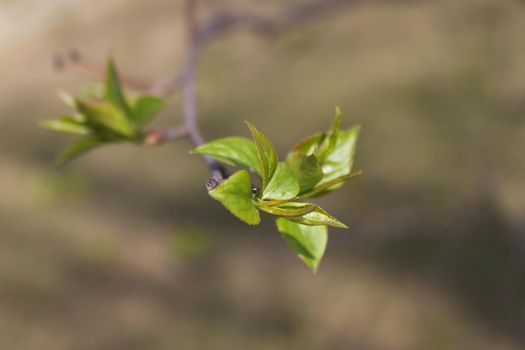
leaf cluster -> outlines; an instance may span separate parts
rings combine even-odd
[[[346,180],[360,173],[351,171],[360,127],[356,126],[345,130],[340,129],[342,114],[338,107],[331,127],[326,132],[315,134],[301,141],[290,150],[284,161],[280,161],[274,145],[263,133],[250,123],[246,122],[253,140],[242,137],[229,137],[215,140],[195,149],[194,153],[207,155],[225,164],[242,168],[209,191],[210,196],[222,203],[233,215],[252,226],[260,223],[260,211],[276,216],[277,229],[282,233],[284,240],[306,265],[315,271],[318,267],[324,253],[328,238],[328,226],[343,228],[348,227],[317,205],[303,200],[321,196],[339,188]],[[253,172],[260,181],[260,189],[253,186],[249,172]]]
[[[70,114],[54,119],[42,121],[41,126],[46,129],[78,136],[76,140],[67,147],[57,158],[57,163],[61,164],[69,161],[93,149],[105,144],[128,141],[138,143],[142,142],[145,134],[144,129],[157,113],[165,106],[165,101],[158,97],[149,95],[135,95],[131,93],[125,93],[121,85],[118,73],[113,60],[109,59],[107,63],[103,88],[101,92],[96,91],[90,93],[89,99],[82,99],[76,98],[64,92],[59,93],[59,97],[73,110]]]
[[[196,148],[193,152],[211,157],[227,165],[242,168],[225,179],[213,179],[208,194],[223,204],[230,212],[241,220],[251,225],[260,224],[260,211],[275,216],[277,227],[287,244],[307,266],[316,271],[325,251],[328,238],[328,226],[343,228],[348,227],[316,204],[306,200],[324,195],[340,187],[345,181],[360,173],[351,171],[360,129],[358,125],[344,130],[340,129],[342,113],[337,107],[334,121],[327,131],[310,136],[296,144],[281,162],[273,144],[263,133],[250,123],[246,122],[253,138],[229,137],[216,140]],[[147,135],[146,126],[165,105],[165,100],[155,96],[137,94],[123,89],[113,59],[108,59],[103,87],[90,91],[84,100],[64,93],[58,95],[72,110],[71,114],[42,122],[41,127],[55,131],[74,135],[78,137],[57,158],[57,163],[62,164],[102,145],[121,142],[144,143]],[[255,185],[250,174],[254,175]]]

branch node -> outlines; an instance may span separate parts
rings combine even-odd
[[[145,146],[156,146],[169,141],[173,141],[179,139],[183,137],[188,136],[188,131],[186,126],[180,126],[172,128],[164,130],[152,131],[145,134],[142,141]]]

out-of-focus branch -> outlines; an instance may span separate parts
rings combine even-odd
[[[213,39],[222,34],[235,28],[245,28],[258,35],[274,36],[302,22],[322,17],[345,6],[363,4],[367,0],[321,0],[300,4],[291,5],[277,12],[273,17],[263,17],[255,14],[232,11],[222,11],[211,17],[206,24],[200,25],[197,16],[197,0],[185,0],[184,17],[186,40],[185,57],[180,71],[175,75],[151,84],[121,74],[120,78],[123,85],[136,90],[159,96],[167,96],[180,89],[182,93],[183,103],[182,109],[184,121],[182,125],[163,130],[149,132],[144,138],[144,144],[149,145],[156,145],[188,136],[196,147],[205,143],[197,122],[197,103],[196,70],[203,48]],[[67,57],[58,56],[55,61],[55,66],[60,69],[72,68],[92,78],[101,79],[104,70],[102,65],[86,61],[76,52],[71,52]],[[227,172],[221,164],[209,157],[203,156],[204,160],[212,172],[213,178],[221,180],[227,177]]]
[[[195,50],[198,56],[200,51],[214,38],[230,30],[237,28],[245,28],[258,35],[269,36],[274,36],[296,25],[309,20],[320,18],[344,6],[357,5],[365,2],[365,0],[318,0],[320,1],[291,5],[279,11],[275,16],[269,17],[263,17],[255,14],[230,11],[222,11],[216,14],[205,24],[201,26],[194,26],[190,29],[193,33]],[[183,67],[179,73],[167,79],[160,81],[151,87],[150,92],[157,95],[164,96],[169,95],[180,88],[186,78],[187,67]]]
[[[269,36],[274,36],[300,23],[319,18],[346,6],[357,5],[367,2],[363,0],[318,0],[318,1],[292,5],[280,10],[273,17],[264,17],[256,14],[231,11],[221,11],[210,18],[206,24],[199,26],[196,19],[191,21],[191,27],[187,28],[187,32],[191,34],[196,57],[198,62],[199,51],[214,38],[230,30],[237,28],[245,28],[258,35]],[[170,95],[181,88],[183,84],[183,80],[187,78],[188,67],[184,67],[189,62],[187,58],[186,63],[176,75],[151,83],[121,74],[121,83],[131,89],[163,97]],[[77,51],[72,51],[67,55],[56,55],[55,60],[55,67],[60,70],[72,69],[87,77],[99,80],[103,78],[104,68],[102,64],[90,61],[81,56]],[[185,17],[195,12],[196,4],[187,5],[185,7]]]
[[[87,59],[81,55],[78,51],[74,50],[65,55],[57,54],[54,59],[54,66],[57,71],[71,70],[76,72],[81,75],[91,79],[100,80],[104,79],[105,69],[104,65]],[[143,92],[148,92],[154,84],[122,74],[120,76],[121,84],[133,90]]]
[[[362,0],[328,0],[299,5],[294,5],[284,9],[277,16],[270,18],[261,17],[254,15],[229,12],[222,12],[215,15],[205,25],[199,26],[196,12],[197,0],[186,0],[184,13],[186,40],[187,45],[185,58],[181,69],[178,74],[151,87],[150,92],[157,95],[165,96],[180,88],[182,90],[183,102],[184,130],[196,147],[205,143],[197,123],[196,68],[204,46],[217,36],[235,27],[246,27],[258,34],[267,35],[274,35],[300,22],[324,15],[329,12],[335,10],[343,5],[357,4],[363,2]],[[215,160],[206,156],[202,156],[212,172],[212,179],[223,179],[227,177],[226,169]],[[164,134],[156,134],[161,143],[170,138],[164,138]],[[176,139],[180,136],[176,133]]]
[[[143,141],[144,145],[149,146],[156,146],[167,142],[174,141],[180,139],[189,135],[187,129],[185,125],[180,125],[182,126],[178,126],[161,130],[149,131],[144,137]]]
[[[197,100],[196,81],[195,77],[196,71],[196,67],[200,54],[200,48],[198,38],[199,26],[197,16],[197,0],[186,0],[185,5],[185,25],[187,49],[186,50],[186,56],[181,74],[183,78],[181,85],[183,101],[182,104],[184,124],[188,134],[195,146],[203,145],[205,141],[198,126],[197,119]],[[215,160],[207,156],[202,157],[212,172],[212,177],[222,179],[227,177],[226,169],[219,163]]]

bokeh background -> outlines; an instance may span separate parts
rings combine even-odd
[[[52,67],[52,56],[73,49],[100,63],[112,52],[121,70],[138,77],[157,80],[179,70],[184,47],[181,1],[155,0],[0,0],[0,349],[20,350],[111,349],[349,349],[405,350],[410,349],[523,349],[525,345],[525,7],[522,0],[373,1],[342,9],[320,19],[301,24],[275,38],[261,38],[239,30],[222,36],[206,49],[199,68],[200,125],[208,140],[235,134],[249,136],[243,121],[248,119],[269,135],[283,155],[298,139],[329,126],[335,105],[344,109],[344,125],[363,124],[355,165],[365,173],[318,203],[350,226],[349,230],[332,229],[326,256],[317,274],[312,274],[286,247],[268,216],[259,227],[249,227],[235,219],[205,193],[203,185],[210,175],[200,158],[187,154],[191,146],[186,140],[147,149],[129,145],[102,148],[62,169],[53,168],[53,158],[70,139],[38,128],[39,120],[64,114],[68,110],[56,97],[57,88],[79,94],[88,80],[72,71],[57,73]],[[270,15],[295,1],[202,1],[199,8],[203,20],[224,7]],[[181,121],[180,96],[175,95],[153,126],[170,126]]]

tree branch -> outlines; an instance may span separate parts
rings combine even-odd
[[[185,60],[181,74],[183,78],[181,84],[183,100],[182,106],[185,125],[187,132],[193,143],[197,147],[203,145],[205,141],[201,133],[197,123],[197,102],[196,81],[195,77],[196,71],[196,65],[199,59],[200,53],[200,47],[198,41],[198,23],[196,10],[197,5],[196,0],[186,0],[185,7],[185,24],[187,47]],[[225,168],[215,160],[207,156],[202,157],[212,172],[212,177],[221,180],[228,176]]]
[[[320,0],[313,2],[291,5],[281,10],[274,17],[264,17],[249,13],[240,13],[233,11],[222,11],[213,16],[206,24],[199,27],[195,17],[187,31],[191,35],[195,51],[199,51],[214,38],[234,28],[247,28],[255,34],[265,36],[274,36],[302,22],[322,17],[344,6],[357,5],[367,2],[365,0]],[[121,74],[121,83],[131,89],[162,97],[168,96],[181,88],[187,76],[188,67],[183,67],[180,72],[173,76],[153,83],[147,82]],[[57,55],[53,63],[59,71],[70,68],[89,78],[100,80],[104,74],[104,69],[103,65],[86,60],[76,51],[71,51],[67,56]],[[196,10],[196,4],[189,0],[185,6],[185,17]]]
[[[301,5],[293,5],[283,10],[274,18],[265,18],[253,15],[222,12],[215,15],[207,24],[200,27],[197,18],[197,0],[186,0],[184,13],[186,38],[186,56],[181,71],[171,78],[160,82],[149,89],[151,93],[162,96],[169,95],[178,88],[182,89],[184,125],[185,131],[197,148],[205,142],[197,123],[197,109],[196,68],[204,46],[214,38],[230,29],[237,26],[249,28],[257,34],[269,35],[275,35],[291,26],[308,19],[322,15],[343,5],[355,4],[363,2],[362,0],[329,0]],[[212,182],[220,181],[228,176],[226,170],[220,163],[209,157],[203,156],[204,161],[212,171]],[[160,134],[161,143],[171,138]],[[176,138],[180,137],[177,132]]]
[[[188,136],[188,131],[185,125],[180,125],[182,126],[178,126],[162,130],[150,131],[145,135],[143,141],[144,145],[149,146],[156,146],[166,142],[178,140],[179,139]]]
[[[273,17],[262,17],[258,15],[247,13],[239,13],[232,11],[222,11],[214,15],[205,25],[199,26],[194,24],[188,30],[193,34],[193,44],[197,57],[202,49],[214,38],[230,30],[237,28],[246,28],[252,31],[254,34],[266,36],[274,36],[298,24],[315,18],[319,18],[344,6],[357,5],[365,2],[365,0],[321,0],[311,3],[291,5],[281,10]],[[161,80],[150,88],[150,93],[161,96],[168,96],[182,86],[187,78],[187,67],[183,67],[183,69],[175,75],[167,79]]]
[[[75,71],[81,75],[91,79],[94,79],[99,81],[104,79],[105,69],[104,65],[96,62],[91,61],[82,56],[78,51],[72,50],[66,55],[57,54],[54,58],[54,66],[57,71],[63,71],[67,69],[70,69]],[[120,80],[121,84],[133,90],[143,92],[148,92],[155,84],[151,83],[128,76],[121,73],[120,76]]]
[[[258,16],[223,12],[217,14],[205,25],[199,26],[197,15],[197,0],[185,0],[184,17],[186,37],[186,56],[181,71],[176,75],[151,87],[150,92],[157,95],[166,96],[178,88],[182,88],[183,102],[184,130],[191,139],[193,143],[197,147],[205,143],[197,123],[196,67],[201,55],[203,47],[215,37],[236,26],[246,26],[256,33],[266,35],[270,34],[274,35],[301,21],[324,14],[329,10],[334,10],[342,5],[360,3],[360,0],[329,0],[301,5],[294,5],[285,9],[275,18],[263,18]],[[212,172],[212,180],[222,180],[228,176],[224,167],[212,158],[203,155],[204,160]],[[148,139],[155,144],[168,140],[167,134],[155,133]],[[175,132],[177,139],[180,133]]]
[[[199,24],[197,16],[197,0],[185,0],[184,15],[184,22],[186,38],[186,46],[185,57],[180,71],[172,77],[151,84],[120,74],[122,84],[136,90],[163,97],[168,96],[180,88],[182,92],[182,109],[184,121],[183,125],[163,130],[148,132],[144,138],[144,145],[156,145],[188,136],[196,147],[206,143],[197,124],[197,101],[196,70],[203,48],[213,39],[229,30],[236,28],[246,28],[259,35],[274,36],[291,27],[305,21],[321,17],[344,6],[357,5],[367,2],[366,0],[320,0],[297,5],[292,5],[280,10],[274,17],[263,17],[253,14],[230,11],[223,11],[216,14],[204,25]],[[71,67],[90,77],[100,79],[103,75],[103,66],[88,62],[81,58],[77,52],[73,51],[66,57],[57,56],[55,66],[60,69]],[[225,168],[215,160],[207,156],[202,157],[212,172],[212,180],[221,181],[228,176]]]

